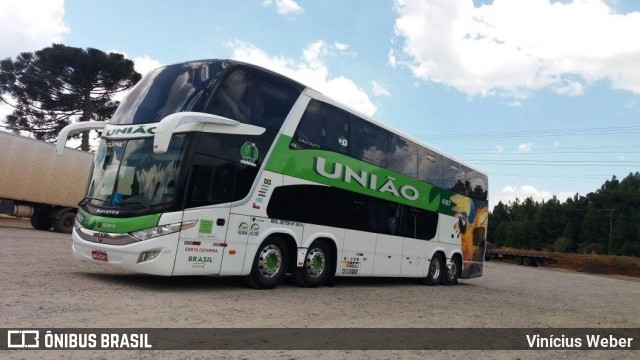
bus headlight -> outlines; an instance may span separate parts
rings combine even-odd
[[[193,227],[196,224],[197,220],[171,224],[170,224],[142,230],[130,233],[134,237],[140,240],[147,240],[156,237],[173,233],[186,229]]]

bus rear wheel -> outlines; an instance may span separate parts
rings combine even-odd
[[[296,267],[294,275],[295,275],[297,282],[308,287],[317,287],[323,285],[327,280],[331,274],[331,265],[333,261],[331,253],[326,243],[322,241],[315,241],[309,248],[306,253],[303,267]]]
[[[261,244],[256,254],[250,274],[246,278],[248,285],[257,289],[267,289],[274,288],[282,282],[286,274],[288,263],[288,253],[284,242],[279,238],[269,238]]]
[[[435,254],[430,262],[429,269],[427,276],[424,282],[426,285],[431,286],[439,285],[442,281],[446,273],[446,267],[444,262],[439,254]]]
[[[451,260],[450,264],[447,269],[447,272],[444,283],[447,285],[456,285],[461,272],[461,265],[459,259],[460,258],[455,257]]]

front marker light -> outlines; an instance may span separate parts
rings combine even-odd
[[[140,263],[152,260],[156,258],[160,253],[160,250],[154,250],[150,251],[142,252],[139,257],[137,263]]]
[[[130,233],[134,237],[140,240],[147,240],[156,237],[173,233],[193,227],[197,222],[197,220],[193,220],[191,221],[169,224],[147,229],[142,230]]]

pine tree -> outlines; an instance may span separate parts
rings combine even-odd
[[[0,100],[12,106],[14,110],[5,120],[7,127],[17,133],[24,131],[30,132],[35,138],[42,140],[53,140],[64,126],[76,121],[104,121],[110,118],[119,103],[113,100],[114,95],[135,85],[142,76],[134,70],[134,63],[121,54],[104,52],[93,48],[82,49],[58,44],[53,45],[33,53],[28,52],[22,53],[14,60],[10,58],[0,61]],[[82,133],[81,149],[86,151],[90,150],[88,133]]]

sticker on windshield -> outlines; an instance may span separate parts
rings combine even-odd
[[[258,149],[254,143],[247,141],[242,146],[240,150],[240,154],[242,158],[241,163],[252,166],[257,166],[256,162],[259,154]]]
[[[114,193],[113,195],[112,202],[112,206],[120,206],[120,204],[122,200],[122,194],[120,193]]]

